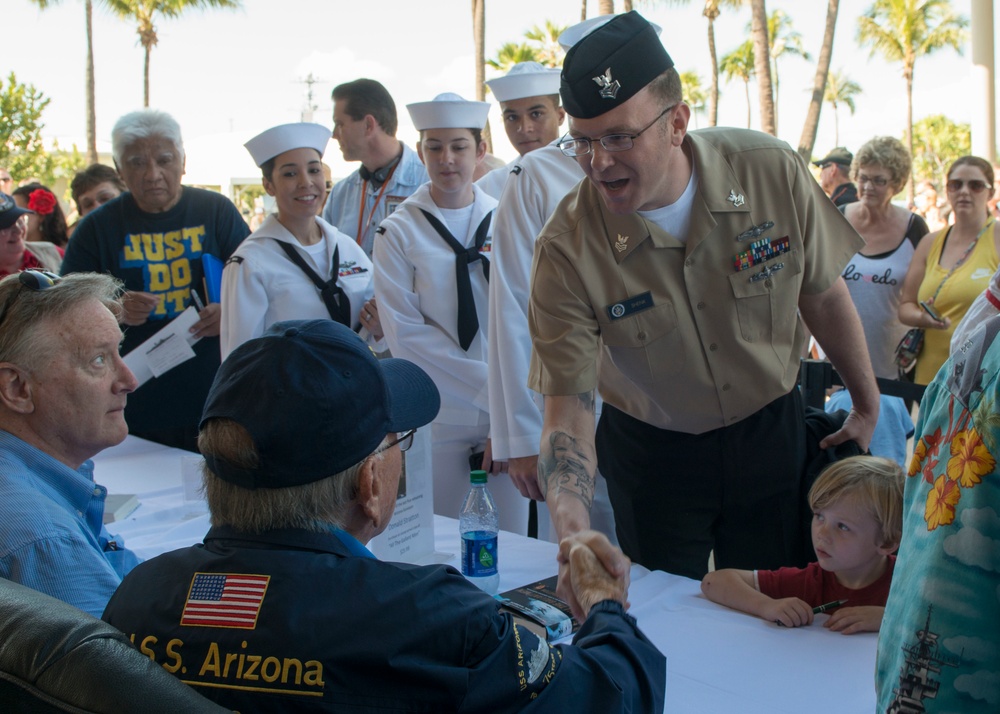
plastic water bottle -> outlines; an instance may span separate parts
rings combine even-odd
[[[487,472],[480,470],[470,472],[471,487],[466,497],[459,516],[459,525],[462,542],[461,567],[463,576],[487,593],[496,595],[499,585],[498,562],[498,515],[495,502],[487,487]]]

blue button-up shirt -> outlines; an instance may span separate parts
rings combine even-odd
[[[75,470],[7,432],[0,430],[0,576],[53,596],[98,617],[122,579],[139,561],[135,554],[123,547],[123,542],[108,533],[102,523],[107,490],[93,481],[93,463],[89,460]]]

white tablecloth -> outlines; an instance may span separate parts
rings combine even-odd
[[[711,603],[701,596],[697,581],[633,565],[630,593],[631,611],[646,634],[667,656],[666,711],[672,714],[802,714],[870,714],[875,708],[874,679],[876,636],[872,634],[844,636],[822,628],[822,614],[810,628],[783,628]],[[199,542],[210,527],[204,502],[184,500],[180,464],[183,452],[129,437],[124,443],[97,456],[95,478],[113,493],[137,493],[142,505],[129,517],[108,527],[125,538],[126,544],[144,558]],[[499,544],[500,590],[508,590],[555,574],[556,545],[502,531]],[[435,516],[435,547],[444,561],[458,568],[459,537],[457,520]]]

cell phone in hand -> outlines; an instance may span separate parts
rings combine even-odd
[[[920,307],[934,320],[938,322],[943,322],[942,318],[930,304],[925,301],[919,301]]]

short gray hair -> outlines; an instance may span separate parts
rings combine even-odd
[[[112,130],[112,152],[116,164],[121,168],[125,150],[136,141],[155,136],[161,137],[172,142],[179,153],[181,160],[185,156],[180,126],[177,121],[169,114],[160,110],[147,108],[129,113],[119,118]]]
[[[851,167],[851,177],[856,181],[860,168],[864,166],[881,167],[890,173],[890,182],[894,194],[903,188],[909,178],[912,162],[909,152],[902,142],[892,136],[876,136],[861,146],[855,155]]]
[[[203,484],[213,526],[228,526],[242,532],[261,533],[278,529],[299,529],[322,532],[330,527],[343,528],[357,494],[359,472],[368,459],[382,460],[383,454],[379,450],[387,443],[384,438],[377,450],[358,463],[341,472],[308,484],[287,487],[248,489],[223,480],[205,464],[203,468]],[[205,423],[199,434],[198,447],[203,454],[224,460],[240,468],[256,468],[259,458],[253,439],[243,426],[231,419],[215,418]]]
[[[26,369],[43,363],[52,347],[49,337],[49,331],[38,328],[43,321],[60,319],[76,307],[88,300],[99,300],[118,318],[121,313],[120,297],[123,290],[122,282],[106,274],[90,273],[75,273],[59,279],[55,286],[42,290],[33,290],[20,282],[19,274],[11,274],[0,281],[0,361],[16,364]]]

